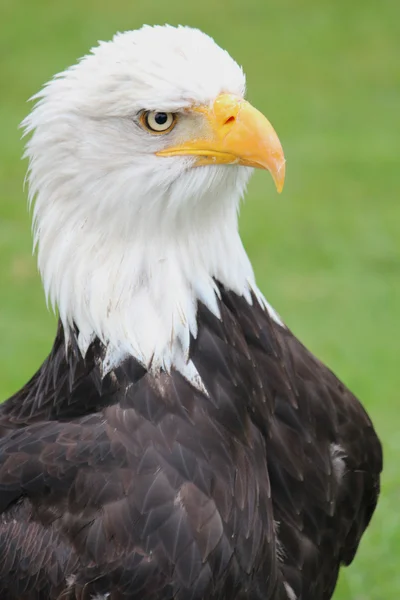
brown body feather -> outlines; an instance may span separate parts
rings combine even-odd
[[[31,382],[0,407],[0,599],[5,600],[84,600],[103,595],[111,600],[234,599],[286,600],[292,596],[300,600],[328,600],[333,593],[340,565],[350,563],[377,502],[382,449],[369,419],[359,402],[324,365],[309,353],[290,332],[276,323],[254,301],[253,307],[234,294],[221,290],[221,321],[200,305],[198,314],[199,334],[192,342],[191,356],[208,392],[208,397],[195,389],[177,372],[153,376],[131,358],[102,379],[101,364],[104,348],[95,340],[83,361],[73,340],[66,353],[64,333],[60,325],[52,352]]]

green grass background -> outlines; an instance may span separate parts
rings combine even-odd
[[[257,173],[252,181],[241,218],[241,230],[261,288],[295,333],[346,382],[365,403],[385,444],[385,467],[380,505],[352,567],[343,570],[334,600],[397,600],[400,596],[400,427],[398,390],[400,382],[400,240],[400,3],[388,0],[279,0],[199,0],[111,0],[0,0],[0,398],[6,398],[29,378],[50,350],[56,320],[47,312],[31,248],[30,224],[23,187],[26,164],[20,160],[22,149],[18,124],[29,109],[26,100],[54,73],[67,67],[100,39],[107,39],[117,30],[135,28],[144,23],[187,24],[205,29],[243,65],[248,77],[248,98],[271,119],[280,136],[287,158],[287,182],[283,195],[278,198],[266,173]]]

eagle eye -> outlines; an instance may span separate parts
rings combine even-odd
[[[158,111],[145,111],[140,118],[141,123],[143,127],[152,133],[161,134],[167,133],[172,130],[175,125],[176,121],[176,115],[173,113]]]

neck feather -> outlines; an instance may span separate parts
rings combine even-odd
[[[136,211],[134,220],[123,217],[123,212],[99,213],[88,219],[87,198],[81,198],[80,203],[49,201],[39,193],[35,207],[35,228],[39,265],[47,297],[58,310],[66,333],[78,330],[78,344],[83,357],[93,339],[97,338],[107,347],[103,364],[103,376],[132,355],[146,368],[154,371],[176,369],[198,387],[202,385],[189,356],[190,340],[197,337],[197,302],[203,303],[215,316],[220,317],[218,305],[219,293],[217,282],[252,303],[252,291],[263,306],[268,306],[255,284],[253,271],[238,233],[237,210],[242,189],[232,196],[232,186],[224,186],[225,194],[221,189],[216,202],[215,197],[193,202],[190,216],[183,218],[177,210],[175,219],[151,218]]]

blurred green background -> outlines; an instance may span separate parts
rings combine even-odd
[[[281,138],[287,158],[287,183],[283,196],[277,197],[269,177],[258,172],[252,181],[241,219],[241,230],[262,290],[301,340],[344,380],[366,404],[385,446],[385,468],[380,505],[352,567],[343,570],[334,600],[397,600],[400,596],[400,445],[398,405],[400,342],[400,200],[400,3],[388,0],[279,0],[202,0],[196,3],[182,0],[95,0],[0,0],[0,398],[6,398],[29,378],[50,350],[56,319],[47,312],[31,248],[30,221],[22,188],[26,164],[20,160],[22,149],[18,124],[30,108],[25,102],[49,77],[71,64],[100,39],[108,39],[117,30],[136,28],[145,23],[189,24],[206,30],[242,64],[248,76],[248,98],[271,119]]]

